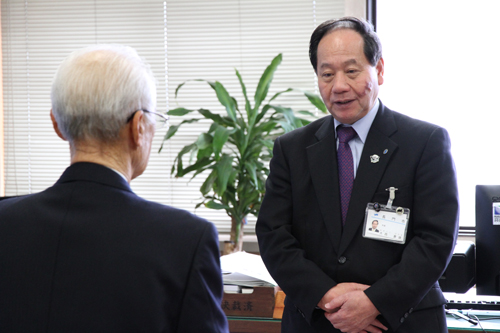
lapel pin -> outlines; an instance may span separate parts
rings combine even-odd
[[[387,154],[388,153],[388,149],[385,149],[383,152],[383,154]]]
[[[380,159],[380,157],[378,155],[374,154],[375,155],[371,155],[370,158],[371,163],[378,163]]]

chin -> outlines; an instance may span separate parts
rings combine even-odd
[[[365,116],[367,114],[359,110],[351,110],[347,111],[343,110],[343,111],[334,112],[330,112],[333,116],[335,119],[344,124],[348,124],[351,125],[355,123],[357,121]]]
[[[344,115],[344,116],[333,113],[331,113],[336,120],[343,124],[345,124],[352,125],[357,119],[354,117],[349,117]]]

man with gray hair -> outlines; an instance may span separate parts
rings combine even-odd
[[[458,231],[458,198],[456,178],[447,131],[441,127],[414,119],[389,109],[378,98],[379,87],[384,81],[384,63],[380,41],[370,24],[357,18],[348,17],[321,23],[311,35],[309,54],[323,100],[331,115],[282,136],[275,141],[266,190],[256,227],[262,257],[271,274],[286,294],[282,331],[287,333],[328,332],[360,332],[443,333],[448,332],[444,309],[445,300],[437,282],[450,260]],[[378,233],[369,231],[372,220],[378,220]]]
[[[132,192],[129,182],[143,173],[148,163],[155,128],[167,119],[156,111],[156,83],[148,64],[132,48],[116,45],[97,45],[74,52],[61,63],[53,81],[51,118],[55,131],[60,138],[69,142],[71,163],[55,185],[40,193],[7,199],[0,201],[0,332],[228,332],[227,321],[221,307],[222,288],[217,231],[212,223],[181,210],[142,199]]]

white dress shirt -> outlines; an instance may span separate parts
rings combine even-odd
[[[355,178],[365,141],[374,119],[378,111],[380,104],[379,100],[377,99],[372,109],[362,118],[357,121],[351,125],[341,123],[334,118],[334,128],[337,145],[338,149],[339,142],[336,129],[340,125],[348,127],[353,127],[357,134],[353,139],[349,141],[349,145],[351,149],[353,155],[354,171],[354,178]]]

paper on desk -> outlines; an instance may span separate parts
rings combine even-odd
[[[260,256],[248,253],[243,251],[227,255],[225,255],[220,258],[224,284],[232,284],[244,286],[258,286],[269,285],[278,286],[267,270]]]

